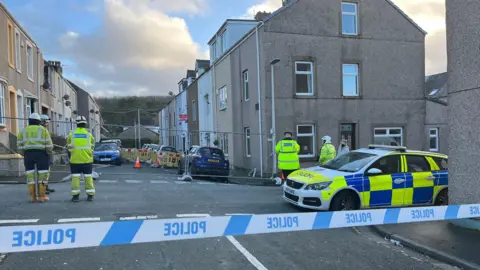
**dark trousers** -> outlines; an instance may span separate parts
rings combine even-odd
[[[49,157],[46,151],[38,150],[26,150],[24,154],[24,160],[25,170],[27,171],[34,170],[36,165],[38,171],[43,170],[49,170]]]
[[[285,181],[286,181],[288,176],[295,171],[297,170],[282,170],[282,180]]]
[[[91,163],[87,163],[89,164],[70,164],[71,172],[73,174],[92,174],[93,168],[93,164]]]

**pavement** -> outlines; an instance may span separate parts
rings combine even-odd
[[[452,266],[397,245],[379,236],[368,227],[241,236],[142,244],[49,251],[41,251],[6,254],[0,254],[0,269],[178,269],[237,269],[241,270],[258,269],[432,269],[457,269]],[[97,193],[94,202],[87,202],[83,193],[79,203],[70,203],[70,183],[65,182],[51,185],[57,191],[50,195],[50,202],[42,204],[29,204],[25,185],[0,185],[0,196],[2,203],[0,210],[0,225],[5,226],[77,222],[81,220],[108,221],[136,218],[168,218],[183,217],[191,214],[218,216],[241,214],[290,213],[304,211],[282,201],[280,187],[240,185],[199,180],[195,179],[191,182],[178,181],[176,171],[143,167],[137,171],[129,166],[97,168],[101,176],[95,184]]]
[[[398,241],[402,244],[432,257],[466,269],[480,269],[480,258],[478,249],[480,242],[480,231],[462,228],[445,221],[440,221],[436,222],[429,222],[405,224],[385,225],[375,227],[377,232],[388,239]]]

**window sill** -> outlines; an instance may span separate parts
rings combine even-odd
[[[222,108],[224,109],[219,109],[219,111],[226,111],[228,109],[226,108]]]
[[[32,82],[33,84],[34,82],[34,80],[32,78],[28,77],[28,80]]]
[[[0,132],[6,132],[7,130],[7,126],[5,124],[1,124],[0,122]]]
[[[316,99],[316,95],[312,94],[311,95],[309,94],[296,94],[295,93],[294,98],[299,99]]]
[[[246,158],[251,158],[251,155],[247,155]]]
[[[343,96],[342,94],[342,98],[345,99],[361,99],[361,96]]]
[[[16,69],[17,73],[22,74],[22,71],[17,69],[17,71]]]
[[[13,64],[9,63],[9,67],[15,70],[15,66]]]
[[[357,32],[357,34],[350,34],[340,33],[341,36],[345,38],[360,38],[360,36]]]

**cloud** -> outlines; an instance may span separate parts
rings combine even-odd
[[[282,1],[278,0],[264,0],[262,3],[251,6],[247,11],[243,17],[249,18],[253,18],[257,12],[272,12],[276,10],[282,6]]]
[[[196,58],[208,56],[207,52],[201,51],[200,46],[193,41],[186,24],[182,18],[170,16],[157,9],[152,9],[152,5],[159,8],[162,3],[166,4],[161,7],[163,11],[181,11],[179,3],[167,5],[167,1],[127,0],[105,0],[102,26],[97,32],[87,35],[80,35],[72,31],[65,32],[58,40],[59,48],[61,56],[77,64],[67,72],[82,74],[82,81],[92,85],[93,89],[87,89],[97,95],[129,95],[133,94],[140,95],[154,94],[161,95],[177,90],[177,82],[185,76],[186,70],[194,67]],[[189,12],[200,12],[200,5],[204,0],[187,1],[183,0],[176,1],[186,4],[184,11]]]

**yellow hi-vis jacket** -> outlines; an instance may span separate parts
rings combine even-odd
[[[292,139],[287,139],[282,140],[278,142],[275,148],[276,152],[278,155],[278,168],[282,170],[296,170],[300,168],[300,164],[298,154],[300,150],[300,147],[296,141]]]
[[[49,133],[47,129],[40,125],[30,125],[18,133],[17,138],[17,146],[19,153],[23,154],[27,151],[32,150],[42,150],[46,151],[49,155],[53,154],[53,144]]]
[[[326,143],[322,146],[321,151],[319,161],[321,165],[323,165],[336,157],[336,151],[334,146],[330,143]]]
[[[72,164],[86,164],[93,163],[93,151],[95,143],[95,140],[92,134],[88,132],[86,128],[78,128],[69,134],[67,138],[67,146],[71,153],[70,162]]]

